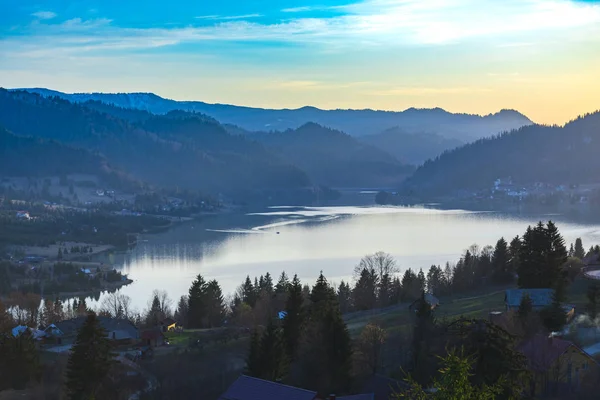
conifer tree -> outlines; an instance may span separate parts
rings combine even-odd
[[[280,276],[278,281],[275,287],[275,292],[278,294],[283,294],[287,293],[290,283],[287,274],[283,271]]]
[[[588,287],[587,292],[588,303],[587,310],[588,313],[592,319],[595,319],[598,314],[598,302],[600,299],[600,286],[597,281],[592,281]]]
[[[188,301],[189,304],[188,309],[188,327],[193,329],[196,328],[202,328],[205,322],[207,315],[208,300],[207,297],[207,284],[203,277],[199,274],[196,279],[192,284],[189,290]]]
[[[284,345],[280,329],[270,320],[260,342],[260,378],[272,381],[278,381],[282,379],[286,372],[287,368],[287,359]]]
[[[15,337],[11,334],[0,334],[0,391],[7,389],[23,390],[31,380],[37,379],[40,371],[39,362],[39,355],[34,340],[28,330]]]
[[[206,309],[208,323],[209,327],[221,327],[226,315],[225,301],[219,283],[215,280],[213,280],[208,283],[206,288],[207,310]]]
[[[585,257],[585,253],[582,242],[581,238],[577,238],[575,242],[574,255],[576,257],[580,259],[582,259]]]
[[[435,333],[436,323],[431,305],[426,300],[424,290],[417,302],[416,317],[413,333],[412,354],[412,375],[419,383],[424,384],[428,382],[435,370],[435,363],[432,359],[431,348]]]
[[[260,378],[263,374],[261,359],[261,338],[259,333],[257,329],[254,329],[251,336],[250,343],[249,353],[246,362],[246,374],[250,376]]]
[[[354,303],[355,309],[360,311],[365,310],[374,309],[377,301],[377,295],[376,290],[377,286],[376,281],[376,277],[373,270],[363,268],[360,274],[360,277],[356,283],[353,293]]]
[[[103,381],[108,374],[113,362],[113,356],[108,338],[106,332],[102,327],[95,313],[90,312],[78,333],[68,361],[66,379],[66,386],[68,394],[70,400],[86,400],[95,398]]]
[[[286,315],[283,321],[283,334],[287,355],[289,360],[296,360],[297,352],[305,320],[304,299],[302,292],[302,287],[297,275],[294,275],[292,282],[289,286],[287,299],[285,309]]]
[[[513,278],[512,276],[512,272],[510,269],[510,265],[508,245],[504,238],[500,238],[496,244],[492,258],[492,278],[496,284],[497,283],[502,284],[511,282]]]

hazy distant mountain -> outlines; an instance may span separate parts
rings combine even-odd
[[[532,124],[531,120],[514,110],[503,110],[497,113],[484,116],[465,114],[453,114],[439,108],[431,109],[419,109],[411,108],[401,112],[366,110],[323,110],[312,107],[304,107],[292,110],[288,109],[276,110],[217,104],[212,104],[196,101],[176,101],[162,98],[152,93],[132,93],[112,94],[102,93],[80,94],[67,94],[46,89],[34,88],[25,90],[47,96],[56,96],[75,102],[83,102],[94,100],[116,105],[120,107],[142,109],[159,115],[174,110],[196,111],[210,116],[225,124],[232,124],[251,131],[262,131],[269,130],[280,131],[297,128],[308,122],[313,122],[345,132],[353,136],[359,136],[378,133],[393,127],[397,127],[408,133],[429,132],[466,142]]]
[[[386,130],[378,134],[368,135],[360,137],[360,141],[371,145],[387,152],[391,154],[400,160],[415,165],[419,165],[429,159],[434,158],[446,151],[464,145],[463,141],[457,139],[447,138],[435,133],[424,132],[418,133],[408,133],[397,127]]]
[[[468,189],[491,188],[495,179],[512,177],[513,182],[525,184],[539,182],[558,184],[600,183],[600,111],[576,119],[562,127],[533,125],[487,139],[483,139],[448,152],[418,168],[412,177],[405,182],[404,187],[419,193],[449,193],[458,189]]]
[[[240,137],[231,137],[217,121],[202,116],[171,114],[164,116],[146,115],[145,121],[136,124],[96,110],[55,98],[51,99],[25,92],[0,90],[0,123],[16,134],[52,139],[63,143],[101,153],[116,166],[129,172],[139,179],[164,187],[178,187],[213,192],[235,193],[268,189],[285,189],[303,187],[311,183],[304,172],[269,152],[264,147]]]
[[[279,132],[262,132],[248,133],[247,137],[252,138],[263,144],[308,173],[312,181],[324,185],[339,187],[386,187],[395,184],[405,178],[414,171],[414,167],[400,163],[395,157],[377,148],[360,142],[356,139],[342,132],[323,127],[314,123],[308,123],[296,129]]]

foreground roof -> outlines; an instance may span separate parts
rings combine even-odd
[[[314,400],[317,396],[316,392],[285,385],[260,379],[242,375],[228,388],[226,392],[219,397],[219,400]]]

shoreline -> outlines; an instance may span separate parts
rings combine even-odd
[[[57,295],[58,298],[63,299],[67,299],[85,297],[95,297],[95,295],[100,295],[106,292],[110,293],[118,290],[134,282],[133,280],[129,278],[123,281],[112,283],[106,283],[107,287],[100,288],[96,290],[92,290],[75,292],[59,292]],[[41,297],[44,298],[44,296]]]

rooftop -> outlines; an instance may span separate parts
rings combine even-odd
[[[524,294],[527,293],[531,299],[534,307],[544,307],[551,304],[553,291],[552,289],[510,289],[505,291],[505,301],[509,307],[518,307]]]
[[[243,375],[235,381],[218,400],[276,400],[280,399],[291,400],[314,400],[317,396],[316,392],[285,385]]]

